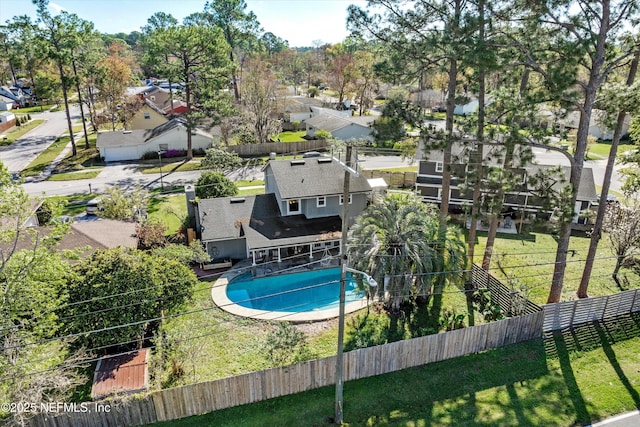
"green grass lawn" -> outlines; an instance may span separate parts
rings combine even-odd
[[[104,167],[105,163],[100,160],[98,151],[96,147],[97,133],[91,133],[88,135],[89,143],[88,149],[85,145],[84,135],[76,139],[76,145],[77,153],[74,157],[71,152],[67,155],[55,169],[54,173],[65,173],[100,167]]]
[[[632,410],[639,406],[640,360],[636,357],[640,343],[640,317],[636,316],[617,323],[589,325],[564,335],[558,334],[545,340],[535,340],[388,374],[344,383],[344,425],[355,426],[568,426],[589,424],[612,415]],[[335,393],[334,386],[319,389],[257,403],[213,412],[203,415],[155,425],[188,426],[289,426],[294,425],[329,426],[333,416]]]
[[[76,180],[91,179],[96,177],[102,170],[89,170],[87,171],[73,172],[67,173],[63,173],[53,174],[46,179],[49,181],[65,181]]]
[[[491,269],[493,274],[505,283],[512,282],[516,289],[522,287],[530,300],[538,304],[546,303],[552,276],[555,259],[557,243],[552,234],[533,232],[526,232],[519,235],[511,235],[499,233],[494,248],[494,254]],[[568,257],[562,296],[563,301],[576,299],[575,294],[581,277],[590,240],[584,232],[575,232],[570,241],[570,253]],[[615,261],[608,245],[608,239],[605,235],[600,242],[589,286],[589,295],[594,296],[613,294],[620,291],[610,276],[615,265]],[[478,232],[478,246],[475,251],[476,255],[475,264],[481,264],[486,242],[486,232]],[[498,267],[498,262],[503,266],[508,277],[502,274]]]
[[[157,219],[164,223],[167,227],[167,234],[173,234],[177,232],[181,225],[187,213],[186,208],[186,200],[184,194],[178,194],[162,197],[152,197],[149,203],[148,212],[150,219]]]
[[[21,108],[17,110],[14,111],[17,113],[23,114],[37,113],[45,111],[47,111],[56,106],[53,104],[49,104],[51,105],[41,105],[29,107]]]
[[[21,172],[22,176],[34,176],[40,174],[46,167],[50,165],[55,158],[60,154],[70,141],[69,136],[64,136],[57,139],[39,155]]]
[[[287,131],[283,132],[276,136],[272,137],[272,141],[287,142],[298,142],[305,141],[304,135],[306,135],[306,130],[301,131]]]
[[[46,120],[40,119],[34,119],[27,123],[18,127],[15,127],[14,130],[7,134],[0,140],[0,146],[9,145],[14,142],[33,129],[42,124]]]
[[[611,141],[607,142],[602,142],[592,145],[588,148],[589,154],[593,154],[598,156],[604,158],[608,157],[611,147]],[[626,151],[638,148],[638,146],[630,144],[619,144],[617,152],[618,155]]]
[[[86,202],[96,197],[96,194],[82,193],[69,196],[52,196],[47,198],[56,201],[62,201],[66,204],[63,210],[62,215],[75,216],[85,212]]]

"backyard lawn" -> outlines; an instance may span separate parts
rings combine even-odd
[[[285,131],[276,136],[272,137],[272,140],[278,142],[298,142],[305,141],[306,129],[301,131]]]
[[[511,284],[517,290],[521,289],[523,294],[539,305],[546,303],[552,276],[555,259],[557,243],[553,235],[539,232],[526,232],[520,235],[512,235],[499,233],[494,248],[492,260],[491,272],[507,285]],[[571,237],[562,296],[563,301],[575,299],[590,241],[585,232],[575,232]],[[589,287],[589,295],[596,296],[612,294],[620,291],[611,277],[615,263],[615,259],[609,248],[608,239],[606,235],[600,241]],[[481,265],[487,232],[479,232],[475,263]],[[638,276],[630,273],[629,278],[637,283]],[[506,275],[501,271],[498,264],[502,266]]]
[[[601,323],[580,328],[564,335],[559,334],[544,340],[535,340],[388,374],[344,383],[344,420],[348,426],[525,426],[563,426],[586,425],[612,415],[636,409],[640,403],[638,384],[640,380],[640,362],[636,356],[640,345],[640,315],[614,324]],[[203,415],[155,425],[188,426],[289,426],[294,425],[329,426],[333,415],[335,392],[334,386],[319,389],[257,403],[213,412]]]

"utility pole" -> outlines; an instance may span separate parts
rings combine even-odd
[[[336,386],[335,417],[334,422],[338,425],[342,424],[343,416],[343,359],[344,345],[345,301],[347,273],[347,237],[349,226],[349,212],[350,176],[351,172],[345,168],[344,177],[342,220],[341,249],[341,275],[340,280],[339,313],[338,338],[336,365]],[[347,144],[345,163],[348,169],[350,167],[352,152],[352,148],[351,144]]]

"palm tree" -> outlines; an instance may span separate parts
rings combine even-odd
[[[452,228],[441,230],[437,212],[412,195],[389,195],[379,203],[370,205],[360,216],[349,234],[349,244],[347,249],[350,265],[359,270],[365,271],[384,285],[378,292],[383,293],[386,302],[390,304],[392,309],[397,309],[407,296],[427,295],[431,294],[432,286],[445,283],[449,276],[448,272],[459,271],[466,265],[466,251],[464,241],[459,233]]]

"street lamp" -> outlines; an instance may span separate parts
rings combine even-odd
[[[161,150],[156,153],[158,153],[160,172],[160,178],[161,188],[161,192],[164,192],[163,180],[162,163],[161,156],[164,152],[165,151]]]
[[[347,253],[346,251],[349,216],[348,215],[350,178],[351,174],[358,176],[358,172],[350,167],[352,147],[349,143],[346,152],[345,163],[338,161],[345,171],[344,177],[342,220],[341,251],[341,271],[339,301],[339,313],[338,336],[336,367],[336,382],[335,415],[334,422],[339,425],[343,422],[343,363],[345,310],[346,288],[347,272],[362,274],[370,287],[377,287],[377,282],[370,276],[364,272],[347,267]]]

